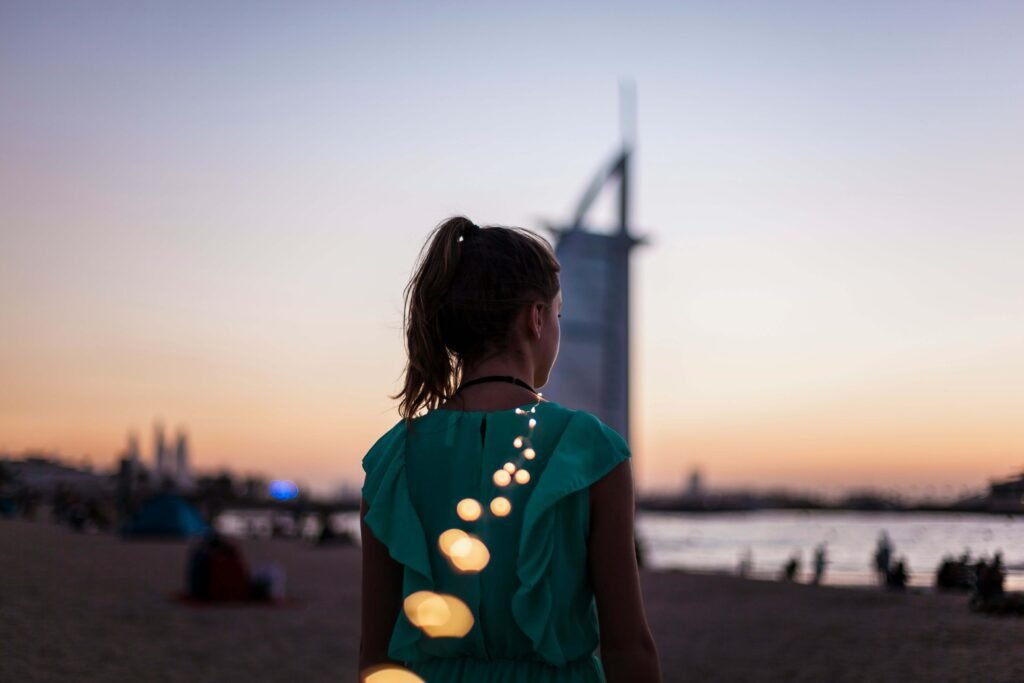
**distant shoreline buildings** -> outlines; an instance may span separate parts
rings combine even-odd
[[[778,487],[761,489],[708,487],[701,468],[693,468],[675,492],[639,493],[638,508],[649,510],[710,513],[792,509],[897,512],[963,512],[1005,514],[1024,514],[1024,472],[1013,478],[1001,480],[991,480],[987,490],[974,493],[965,490],[958,496],[938,498],[932,496],[912,497],[891,491],[866,488],[852,488],[837,496]]]
[[[154,421],[153,432],[153,460],[152,467],[147,467],[140,456],[138,434],[131,430],[128,435],[128,445],[119,460],[119,480],[122,485],[133,489],[146,482],[152,483],[156,489],[173,489],[183,492],[189,492],[196,487],[189,463],[190,459],[188,434],[180,426],[176,433],[173,451],[166,442],[163,422],[159,420]]]
[[[31,449],[18,454],[0,451],[0,505],[7,498],[24,493],[49,498],[61,491],[72,491],[82,496],[133,500],[162,491],[174,491],[190,497],[203,497],[214,493],[225,500],[244,501],[250,505],[270,502],[269,479],[257,474],[235,475],[226,470],[204,474],[193,474],[191,463],[191,443],[186,431],[179,427],[172,442],[168,443],[162,423],[157,420],[153,426],[152,456],[147,464],[141,452],[136,430],[129,431],[125,448],[119,453],[113,470],[97,471],[85,461],[61,457],[60,453]],[[889,491],[862,489],[849,490],[837,497],[812,492],[777,489],[724,488],[709,486],[701,468],[694,468],[687,473],[676,492],[638,492],[638,509],[696,512],[748,511],[782,509],[822,509],[827,510],[968,512],[1002,514],[1024,514],[1024,472],[1009,478],[991,480],[986,490],[945,498],[912,498]],[[359,485],[348,485],[319,500],[358,505]],[[299,485],[299,498],[308,499],[308,492]]]
[[[992,482],[989,489],[988,504],[990,511],[1012,514],[1017,513],[1024,513],[1024,473],[1013,478]]]

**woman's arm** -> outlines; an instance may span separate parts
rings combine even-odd
[[[388,656],[388,646],[402,603],[403,567],[391,557],[386,546],[376,538],[365,520],[368,507],[364,499],[361,503],[361,545],[362,549],[361,608],[361,631],[359,657],[359,672],[371,666],[394,662]]]
[[[654,683],[662,680],[656,647],[647,623],[640,586],[634,539],[634,492],[630,461],[626,460],[590,487],[590,534],[588,546],[588,564],[597,604],[600,629],[600,652],[608,683]]]

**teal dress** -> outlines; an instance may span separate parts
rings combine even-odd
[[[366,474],[362,495],[369,508],[364,521],[403,569],[403,598],[422,590],[456,597],[470,609],[473,625],[462,637],[431,637],[401,610],[390,640],[388,655],[430,683],[469,681],[480,683],[600,683],[606,679],[596,652],[599,634],[595,600],[588,573],[589,487],[631,455],[621,436],[590,413],[572,410],[550,401],[502,411],[431,411],[415,419],[409,429],[402,420],[379,439],[362,460]],[[461,572],[438,544],[441,534],[456,528],[479,539],[489,551],[489,560],[481,572]],[[480,503],[481,515],[471,520],[461,518],[456,506],[467,497]],[[511,508],[503,517],[491,511],[491,501],[499,497],[507,500]],[[516,473],[508,477],[496,473],[508,464]]]

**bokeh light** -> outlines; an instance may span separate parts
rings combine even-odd
[[[489,551],[484,543],[474,536],[469,535],[458,539],[451,545],[449,558],[456,569],[464,573],[473,573],[478,572],[485,568],[489,561],[490,556]]]
[[[456,596],[428,591],[418,591],[407,596],[403,604],[403,609],[409,621],[425,632],[429,637],[463,637],[473,627],[474,619],[467,605]]]
[[[447,603],[437,594],[431,591],[419,591],[409,595],[403,603],[403,607],[410,621],[415,625],[421,628],[441,626],[449,621],[451,613]]]
[[[514,474],[517,468],[515,464],[511,462],[508,462],[503,465],[503,469],[510,474]]]
[[[452,545],[458,540],[467,536],[466,532],[460,529],[453,528],[447,530],[440,535],[438,543],[441,551],[447,556],[450,554]]]
[[[503,517],[509,514],[511,510],[511,505],[509,500],[502,495],[491,500],[490,507],[492,514],[499,517]]]
[[[425,683],[424,679],[409,670],[394,664],[385,664],[366,668],[361,673],[361,681],[364,683]]]
[[[514,476],[515,480],[518,484],[527,484],[530,480],[530,475],[528,471],[524,469],[519,469],[521,470],[516,471]]]
[[[511,481],[511,476],[509,472],[503,469],[500,469],[494,472],[493,479],[494,483],[498,486],[501,487],[507,486]]]
[[[465,521],[474,521],[480,517],[482,510],[480,503],[474,499],[470,498],[464,498],[457,505],[457,513],[460,518]]]
[[[535,458],[536,454],[535,450],[532,448],[527,448],[522,451],[523,456],[527,459],[531,460]]]
[[[276,500],[290,500],[295,499],[298,495],[298,487],[293,481],[287,480],[274,480],[269,483],[268,490],[270,497]]]

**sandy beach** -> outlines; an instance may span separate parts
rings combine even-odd
[[[108,534],[86,535],[46,522],[0,521],[0,681],[300,682],[355,681],[359,606],[359,551],[355,548],[318,549],[290,540],[246,540],[241,543],[250,565],[273,561],[285,568],[290,606],[188,607],[169,598],[183,587],[187,542],[126,541]],[[1024,681],[1024,619],[984,617],[968,613],[964,596],[926,593],[890,594],[875,590],[788,585],[723,576],[645,572],[642,578],[648,612],[667,681]]]

